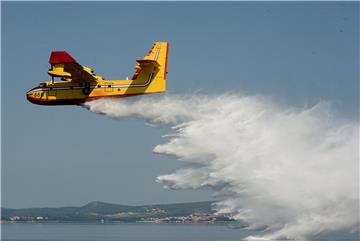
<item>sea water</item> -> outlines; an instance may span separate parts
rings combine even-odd
[[[239,241],[250,235],[261,235],[263,231],[252,231],[241,228],[236,228],[232,225],[220,224],[155,224],[133,223],[2,223],[1,228],[1,240],[8,241],[88,241],[102,241],[106,240],[113,241],[203,241]],[[325,241],[356,241],[360,240],[358,230],[351,232],[337,232],[320,236],[310,240]]]
[[[2,240],[17,240],[21,241],[34,240],[42,240],[46,241],[51,240],[65,240],[63,241],[76,240],[96,241],[105,240],[130,241],[233,241],[238,240],[251,234],[251,232],[243,229],[232,228],[228,225],[200,224],[159,224],[117,223],[95,223],[97,224],[89,223],[84,224],[80,223],[4,223],[2,226]]]

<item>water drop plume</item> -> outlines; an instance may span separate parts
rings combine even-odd
[[[91,111],[113,118],[142,118],[152,125],[169,125],[173,127],[171,135],[166,137],[165,142],[154,147],[154,152],[173,156],[184,163],[184,167],[172,173],[157,176],[157,181],[170,189],[198,189],[205,188],[213,190],[218,201],[214,207],[219,214],[227,214],[254,229],[264,229],[256,236],[249,236],[246,240],[300,239],[307,240],[315,239],[319,234],[344,230],[348,232],[359,232],[359,144],[358,140],[359,126],[356,122],[344,119],[334,113],[329,102],[321,102],[311,107],[297,108],[280,104],[264,96],[247,96],[232,94],[220,95],[177,95],[149,96],[121,99],[102,99],[86,103],[86,107]]]

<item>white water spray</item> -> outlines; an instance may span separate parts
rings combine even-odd
[[[358,232],[359,226],[359,195],[358,136],[359,124],[339,118],[332,113],[329,103],[320,103],[310,108],[299,109],[280,105],[272,102],[267,98],[259,96],[243,96],[228,94],[229,95],[197,96],[193,95],[173,96],[150,96],[121,99],[102,99],[86,103],[86,107],[91,111],[115,118],[135,117],[144,119],[154,125],[172,125],[174,130],[165,143],[155,146],[154,152],[174,156],[186,163],[185,167],[170,174],[158,176],[157,181],[167,187],[173,189],[190,189],[211,188],[219,200],[215,207],[218,213],[232,215],[233,218],[246,223],[252,228],[266,227],[266,231],[258,236],[249,236],[248,240],[293,238],[298,239],[311,239],[320,233],[343,230]]]

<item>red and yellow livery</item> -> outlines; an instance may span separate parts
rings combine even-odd
[[[123,97],[153,93],[166,92],[166,80],[167,68],[168,50],[169,44],[166,42],[156,42],[148,53],[143,59],[137,60],[136,71],[131,79],[121,80],[104,80],[100,75],[95,75],[92,69],[81,65],[65,51],[52,51],[49,61],[51,68],[48,73],[53,80],[46,82],[41,82],[40,85],[28,91],[26,95],[28,100],[34,104],[45,105],[77,105],[96,98],[113,97]],[[59,77],[60,81],[54,81]]]

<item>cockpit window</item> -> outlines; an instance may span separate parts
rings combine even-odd
[[[42,88],[47,86],[46,83],[40,83],[39,87],[41,87]]]

